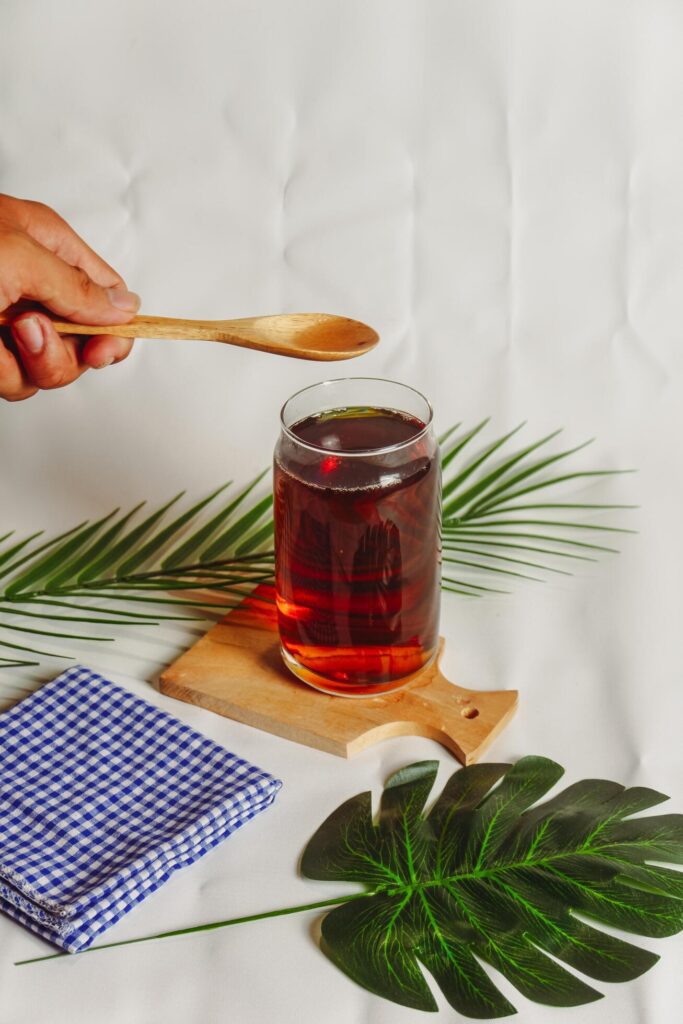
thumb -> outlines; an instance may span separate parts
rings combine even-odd
[[[112,325],[128,322],[137,311],[140,305],[139,297],[120,285],[109,288],[96,284],[82,268],[72,266],[28,236],[21,235],[15,242],[16,251],[11,255],[18,274],[22,297],[32,299],[39,302],[61,317],[77,322],[96,325]]]

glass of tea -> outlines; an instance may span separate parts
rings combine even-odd
[[[283,661],[299,679],[329,694],[359,697],[381,694],[406,684],[431,662],[437,651],[440,596],[440,457],[432,426],[431,404],[411,386],[367,377],[328,381],[302,390],[288,400],[281,411],[281,431],[274,458],[274,499],[277,613]]]

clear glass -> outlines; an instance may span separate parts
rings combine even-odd
[[[317,384],[293,395],[281,410],[281,431],[274,458],[274,498],[277,607],[282,656],[296,677],[325,692],[348,696],[372,696],[404,686],[430,663],[437,650],[440,600],[440,462],[429,401],[407,385],[371,378],[347,378]]]

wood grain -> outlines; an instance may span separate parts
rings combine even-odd
[[[363,354],[373,348],[379,341],[378,333],[367,325],[347,317],[323,313],[295,313],[230,320],[203,320],[170,318],[139,314],[126,324],[105,326],[83,324],[60,320],[41,308],[40,313],[49,317],[58,333],[89,336],[105,334],[129,338],[151,338],[177,340],[207,340],[296,358],[324,361],[344,360]],[[30,310],[25,304],[0,312],[0,325],[11,323],[16,316]]]
[[[444,647],[442,639],[438,659],[406,688],[377,697],[351,699],[323,694],[296,680],[282,663],[272,607],[249,600],[213,628],[161,675],[160,692],[290,740],[347,758],[381,740],[404,735],[420,735],[438,741],[466,765],[476,762],[514,714],[518,699],[517,691],[476,691],[453,684],[441,673],[438,662]]]

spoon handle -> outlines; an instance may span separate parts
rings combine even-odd
[[[57,333],[80,335],[110,335],[129,338],[155,338],[226,341],[232,325],[235,327],[234,344],[239,344],[239,321],[205,321],[162,317],[147,315],[138,315],[125,324],[113,325],[91,325],[60,320],[41,309],[41,314],[49,316]],[[6,311],[0,314],[0,325],[9,324],[16,314],[15,310],[11,315]]]

